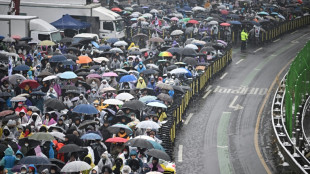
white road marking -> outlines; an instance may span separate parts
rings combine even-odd
[[[228,146],[216,146],[219,148],[228,148]]]
[[[207,92],[203,97],[204,100],[212,91],[213,90],[211,90]]]
[[[273,41],[274,43],[280,41],[280,39],[275,40]]]
[[[193,113],[190,113],[186,120],[184,124],[187,125],[188,124],[190,120],[193,115]]]
[[[293,34],[299,31],[297,30],[291,33],[292,34]]]
[[[253,51],[255,53],[263,49],[262,47],[258,48],[257,50]]]
[[[234,106],[234,104],[238,98],[238,96],[235,96],[232,102],[230,103],[229,108],[231,108],[235,110],[235,111],[238,110],[243,109],[243,107],[238,104]]]
[[[183,145],[179,145],[178,158],[178,162],[182,162],[183,161],[182,157],[183,149]]]
[[[220,78],[221,80],[229,73],[224,73]]]
[[[209,85],[205,91],[205,92],[209,91],[212,87],[212,85]]]
[[[238,64],[244,60],[245,59],[241,59],[237,62],[235,63]]]

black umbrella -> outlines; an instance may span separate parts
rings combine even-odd
[[[92,69],[96,70],[100,69],[101,66],[99,65],[94,65],[89,68]]]
[[[88,69],[82,68],[80,69],[79,69],[73,72],[77,73],[76,74],[80,72],[90,72],[90,70]]]
[[[200,51],[200,53],[210,52],[216,50],[212,47],[208,46],[209,47],[203,47]]]
[[[6,101],[2,98],[0,98],[0,103],[5,103]]]
[[[167,67],[167,70],[170,71],[179,67],[176,65],[171,65]]]
[[[31,93],[30,94],[30,95],[37,96],[44,96],[47,94],[41,91],[35,91]]]
[[[83,39],[79,40],[79,43],[82,44],[87,44],[91,42],[91,41],[95,41],[95,39],[93,38],[81,38]]]
[[[41,144],[41,142],[36,140],[30,139],[29,140],[27,136],[26,138],[23,138],[18,140],[18,144],[21,146],[25,146],[26,141],[29,145],[29,147],[36,147]]]
[[[137,41],[144,40],[145,41],[149,39],[148,36],[142,33],[138,33],[138,34],[132,37],[133,41]]]
[[[66,85],[66,86],[61,87],[61,89],[68,90],[77,90],[79,89],[75,86],[70,85]]]
[[[62,133],[66,131],[62,128],[58,126],[51,126],[48,128],[48,132],[53,132],[54,130],[58,130],[57,131]]]
[[[21,49],[30,50],[31,49],[31,45],[30,47],[27,43],[23,42],[21,42],[16,45],[16,49]]]
[[[129,55],[140,55],[143,54],[139,51],[131,51],[130,50]]]
[[[72,51],[76,53],[79,53],[80,51],[78,48],[74,47],[69,47],[68,46],[67,51]]]
[[[19,40],[20,41],[27,41],[25,42],[29,41],[28,42],[32,40],[32,38],[30,37],[24,37]]]
[[[172,102],[172,97],[171,97],[167,94],[161,93],[156,97],[159,99],[163,101]]]
[[[156,70],[152,69],[147,69],[141,72],[145,75],[156,74],[158,73]]]
[[[78,60],[77,56],[70,54],[64,54],[65,57],[67,57],[67,59]]]
[[[46,107],[53,109],[62,110],[66,108],[66,107],[63,102],[62,102],[55,98],[50,98],[46,100],[45,99],[44,103]]]
[[[11,120],[15,120],[19,119],[19,116],[14,114],[12,115],[8,115],[3,118],[2,116],[2,120],[3,122]]]
[[[74,94],[72,95],[77,96],[81,94],[76,90],[68,90],[64,93],[67,94]]]
[[[87,128],[87,126],[93,124],[97,124],[97,122],[93,120],[86,120],[82,122],[78,128],[78,129],[82,129],[80,130]]]
[[[59,150],[58,154],[59,153],[63,153],[76,152],[82,151],[84,150],[77,145],[75,144],[68,144],[64,146]]]
[[[1,92],[0,95],[0,97],[11,97],[12,95],[6,91],[5,92]]]
[[[57,165],[58,167],[63,168],[63,166],[66,164],[62,161],[54,158],[48,160],[53,164]]]
[[[190,48],[185,48],[183,49],[181,54],[184,56],[196,56],[197,54],[197,53],[194,49]]]
[[[43,72],[39,72],[41,73],[37,76],[41,78],[46,77],[52,75],[53,75],[53,74],[47,71],[41,71]]]
[[[133,100],[125,102],[122,108],[128,108],[134,110],[140,110],[144,108],[145,106],[146,105],[142,102],[138,100]]]
[[[79,76],[86,76],[90,74],[90,72],[88,72],[82,71],[84,72],[80,72],[75,75]]]
[[[146,153],[148,155],[156,158],[166,160],[164,161],[169,161],[171,160],[168,154],[167,153],[157,149],[149,149],[151,150],[147,150]]]
[[[134,138],[129,140],[124,144],[127,146],[137,147],[149,149],[153,149],[154,148],[152,144],[152,142],[151,144],[148,140],[140,138]]]
[[[122,122],[123,118],[125,121],[126,122],[122,124],[128,124],[131,120],[132,119],[127,116],[123,115],[121,116],[117,116],[113,118],[112,123],[116,124],[117,123]]]
[[[176,47],[171,47],[173,48],[168,48],[170,49],[166,50],[172,54],[181,54],[182,50],[182,48]]]
[[[49,159],[45,157],[33,156],[27,156],[23,158],[17,163],[20,164],[28,164],[41,165],[46,164],[50,164],[52,163],[48,160]]]
[[[173,88],[175,92],[179,92],[183,94],[186,92],[179,86],[173,86]]]
[[[198,65],[198,63],[196,59],[196,58],[187,57],[183,59],[183,62],[189,65],[194,66]]]

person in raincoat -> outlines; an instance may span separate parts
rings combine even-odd
[[[150,171],[156,171],[162,173],[164,172],[164,170],[159,163],[159,160],[157,158],[153,157],[152,161],[149,165],[150,169],[152,170]]]
[[[83,94],[80,94],[79,98],[77,102],[77,105],[82,104],[88,104],[88,102],[84,96]]]
[[[126,165],[130,166],[130,168],[131,168],[133,172],[135,172],[139,171],[139,169],[143,167],[143,163],[142,160],[137,157],[137,153],[136,150],[131,150],[130,152],[130,156],[128,160],[126,161]]]
[[[153,89],[155,92],[156,86],[156,82],[154,78],[151,78],[147,85],[147,87]]]
[[[58,95],[55,89],[51,86],[49,90],[48,90],[46,95],[48,99],[49,98],[58,98]]]
[[[82,174],[89,174],[89,173],[92,169],[93,168],[95,167],[95,164],[93,163],[91,154],[89,152],[89,154],[85,156],[83,161],[87,163],[91,166],[91,169],[86,171],[83,171]]]
[[[30,118],[28,122],[28,125],[34,126],[34,128],[39,128],[42,124],[42,120],[40,116],[38,115],[40,114],[34,113],[33,113]]]
[[[98,166],[95,166],[94,168],[90,170],[89,174],[99,174],[99,170]]]
[[[22,165],[20,169],[20,173],[23,174],[27,174],[28,173],[28,169],[26,165]]]
[[[4,126],[3,131],[2,138],[1,139],[6,141],[10,141],[15,139],[14,135],[13,135],[8,126]]]
[[[18,119],[18,123],[20,124],[24,124],[28,123],[28,118],[25,113],[26,112],[23,111],[19,112],[18,116],[19,114],[20,118]]]
[[[103,79],[101,82],[101,84],[99,88],[99,92],[101,92],[104,88],[111,87],[108,83],[107,80]]]
[[[146,70],[146,69],[142,62],[139,62],[138,66],[137,67],[137,71],[140,73],[145,70]]]
[[[7,148],[4,152],[5,155],[0,162],[1,167],[2,166],[4,166],[5,169],[9,171],[8,172],[9,174],[12,173],[11,170],[15,164],[16,158],[14,154],[14,152],[12,148]]]
[[[45,116],[45,118],[43,122],[43,125],[49,126],[57,123],[54,119],[54,117],[53,119],[49,113],[46,113]]]
[[[31,174],[38,174],[37,171],[37,167],[36,169],[35,165],[31,164],[28,166],[28,173]]]
[[[139,77],[136,87],[137,89],[141,89],[146,88],[146,84],[143,78],[141,77]]]
[[[99,99],[99,94],[98,94],[96,89],[93,88],[91,91],[91,92],[88,97],[89,104],[90,103],[94,103],[92,102],[96,100]]]
[[[102,154],[101,157],[101,158],[98,164],[99,173],[103,173],[102,168],[105,166],[109,166],[107,167],[112,168],[113,165],[109,157],[107,152],[106,152]]]
[[[162,108],[158,108],[157,110],[157,114],[159,118],[160,123],[161,122],[164,121],[167,117],[166,112],[163,111]]]
[[[117,158],[116,160],[115,158],[115,163],[113,167],[112,168],[113,173],[116,174],[122,174],[122,171],[121,173],[123,166],[123,160],[121,158]]]
[[[23,111],[23,112],[27,113],[28,110],[27,110],[25,106],[23,106],[23,102],[19,102],[18,105],[18,106],[15,110],[16,114],[19,115],[19,112]]]

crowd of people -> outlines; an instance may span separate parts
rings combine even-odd
[[[156,10],[149,7],[137,7],[141,10],[135,11],[136,5],[118,10],[113,8],[124,17],[127,28],[127,37],[122,40],[112,38],[98,42],[90,38],[82,39],[79,43],[71,44],[72,38],[63,38],[58,44],[51,41],[42,41],[38,43],[27,37],[0,37],[0,58],[2,62],[0,69],[1,84],[0,89],[0,138],[0,173],[86,173],[123,174],[136,173],[141,174],[154,172],[165,173],[175,173],[175,165],[172,158],[166,152],[164,140],[166,135],[161,132],[161,128],[171,116],[169,110],[178,104],[187,90],[191,90],[188,85],[204,71],[205,67],[222,56],[230,48],[231,36],[231,29],[236,26],[243,29],[241,35],[242,49],[246,49],[244,39],[248,39],[247,26],[254,27],[254,37],[264,30],[258,29],[262,23],[286,20],[290,20],[293,13],[280,14],[284,7],[278,4],[270,8],[263,4],[243,5],[240,9],[238,4],[222,4],[206,3],[205,8],[186,4],[172,8],[161,7]],[[205,20],[199,20],[199,15],[210,14],[217,14]],[[245,24],[237,23],[234,19],[242,18],[248,20]],[[148,35],[144,29],[152,27],[152,36]],[[218,38],[221,29],[225,34]],[[134,36],[130,36],[131,30],[134,30]],[[294,13],[295,17],[300,13]]]

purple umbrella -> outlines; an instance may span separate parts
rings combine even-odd
[[[118,75],[114,72],[107,72],[102,75],[104,77],[117,77]]]
[[[87,75],[87,78],[100,78],[102,77],[98,74],[91,74]]]
[[[217,40],[217,42],[221,43],[226,46],[227,46],[227,42],[226,42],[222,40]]]

